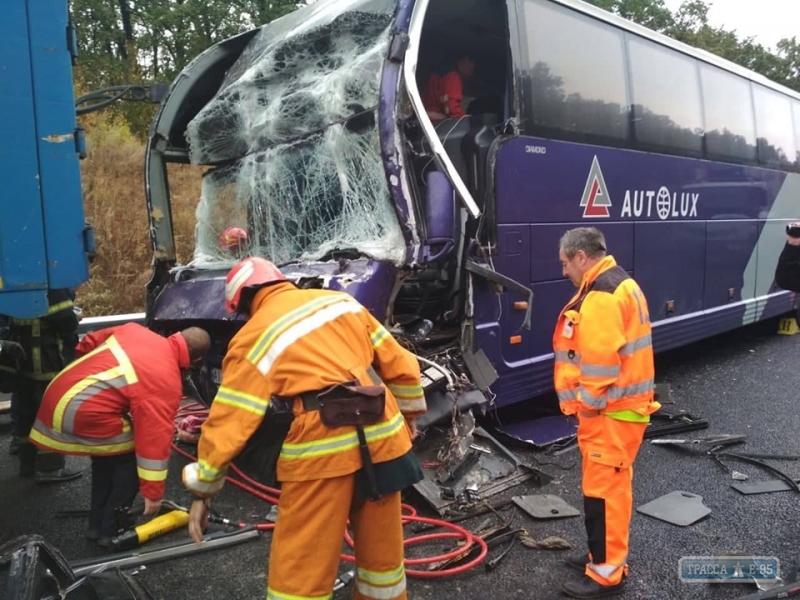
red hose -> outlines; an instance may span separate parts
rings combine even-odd
[[[434,571],[406,569],[407,576],[422,578],[440,578],[464,573],[480,564],[488,554],[488,547],[485,541],[465,529],[447,521],[418,516],[416,511],[411,505],[401,504],[402,509],[407,512],[402,516],[404,525],[414,522],[422,523],[450,530],[451,531],[409,537],[404,540],[405,546],[446,539],[463,539],[465,543],[442,555],[413,559],[404,559],[405,567],[438,563],[452,559],[472,551],[473,545],[477,544],[480,548],[478,555],[465,564],[453,568]],[[280,490],[262,484],[249,477],[232,463],[230,469],[241,481],[228,475],[226,481],[260,499],[268,503],[278,505]],[[251,526],[262,531],[274,530],[275,523],[265,523],[251,524],[240,522],[236,525],[240,528]],[[173,444],[172,448],[183,457],[193,461],[197,458]],[[340,557],[344,562],[355,563],[355,556],[342,553]],[[354,543],[348,531],[344,530],[344,538],[350,548],[354,548]]]

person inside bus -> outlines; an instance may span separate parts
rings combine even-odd
[[[598,598],[622,593],[628,575],[629,527],[632,514],[632,489],[633,467],[651,415],[660,408],[654,389],[654,357],[651,339],[651,324],[646,300],[639,286],[606,250],[606,239],[598,229],[585,227],[568,230],[560,240],[559,256],[563,273],[579,290],[561,311],[553,336],[555,359],[555,386],[561,411],[578,419],[577,439],[582,458],[582,481],[588,549],[569,558],[566,564],[584,574],[581,580],[562,584],[562,592],[573,598]]]
[[[435,122],[450,118],[463,118],[466,114],[463,104],[464,92],[463,94],[464,81],[472,77],[475,69],[475,61],[471,56],[464,54],[455,62],[455,68],[442,75],[434,71],[429,77],[423,98],[423,102],[429,117]]]

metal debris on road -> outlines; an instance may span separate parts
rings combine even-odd
[[[558,496],[549,494],[516,496],[511,499],[519,508],[535,519],[545,519],[564,518],[580,516],[580,511],[571,506]]]
[[[636,511],[649,516],[679,526],[688,526],[704,518],[712,512],[710,508],[704,505],[702,496],[683,491],[674,491],[638,507]]]

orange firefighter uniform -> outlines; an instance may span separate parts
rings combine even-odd
[[[130,323],[87,334],[76,347],[77,359],[56,376],[46,391],[29,439],[38,447],[58,453],[100,457],[135,453],[141,496],[157,501],[163,497],[174,430],[174,419],[182,396],[183,386],[180,370],[190,365],[189,351],[185,340],[179,333],[165,338],[138,324]]]
[[[590,554],[585,574],[600,584],[610,586],[620,583],[628,568],[629,527],[632,511],[632,484],[633,466],[651,414],[661,408],[654,398],[654,364],[649,313],[645,297],[636,282],[618,265],[612,256],[606,256],[585,274],[579,290],[561,312],[553,337],[555,357],[555,387],[563,414],[578,416],[578,441],[582,456],[582,479],[586,524]]]
[[[301,395],[357,378],[364,385],[372,385],[378,375],[387,388],[384,415],[378,422],[362,427],[374,466],[411,456],[411,430],[409,423],[426,410],[418,363],[371,314],[348,294],[324,290],[299,289],[285,280],[259,290],[251,301],[250,318],[231,341],[223,363],[223,377],[198,443],[198,462],[184,468],[184,485],[198,496],[211,497],[221,489],[227,469],[269,413],[272,397],[292,398],[294,416],[277,460],[277,478],[281,483],[280,511],[271,546],[267,599],[272,600],[318,600],[331,598],[339,561],[342,538],[349,517],[357,550],[355,598],[389,600],[406,598],[400,491],[390,491],[376,501],[366,501],[358,491],[357,472],[363,468],[356,427],[327,428],[316,409],[306,410]]]

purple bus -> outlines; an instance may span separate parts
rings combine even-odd
[[[223,288],[226,271],[244,254],[270,258],[299,286],[343,290],[359,300],[421,359],[429,390],[447,382],[456,395],[480,389],[501,408],[552,390],[552,329],[559,311],[575,290],[561,275],[556,241],[569,228],[591,224],[605,232],[612,255],[640,282],[650,304],[657,352],[673,348],[793,310],[796,296],[774,287],[774,271],[788,221],[800,216],[800,95],[745,69],[576,0],[319,0],[278,20],[219,43],[202,53],[177,77],[152,126],[147,150],[146,185],[154,259],[146,310],[148,326],[167,333],[194,323],[209,328],[218,344],[194,381],[202,398],[212,399],[228,340],[242,322],[224,313]],[[204,165],[192,260],[178,265],[170,205],[169,163]],[[476,70],[464,84],[464,115],[433,122],[422,103],[429,74],[447,72],[464,53],[474,58]],[[246,232],[246,243],[231,249],[220,244],[220,234],[232,226]]]

